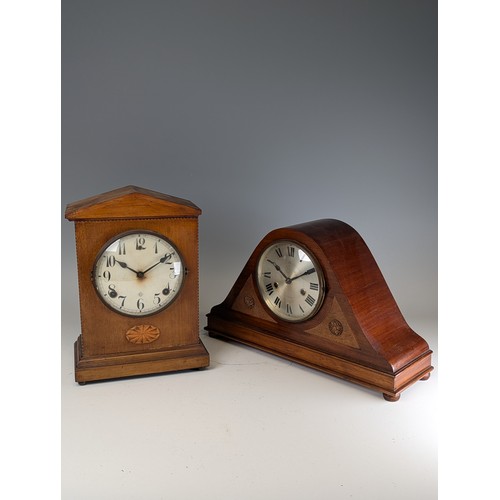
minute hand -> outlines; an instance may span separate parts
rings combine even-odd
[[[317,271],[316,270],[315,268],[311,268],[303,273],[290,279],[292,281],[297,279],[301,277],[307,275],[312,274]]]
[[[167,254],[163,257],[156,263],[144,271],[143,274],[145,274],[152,269],[158,265],[164,263],[169,259],[171,258],[172,254]]]

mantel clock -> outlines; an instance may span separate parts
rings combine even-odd
[[[134,186],[128,186],[68,204],[65,215],[67,219],[75,222],[81,325],[81,333],[75,344],[75,380],[81,384],[92,381],[207,367],[209,363],[209,355],[199,337],[198,258],[198,220],[201,210],[190,201]]]
[[[381,392],[387,401],[397,401],[401,393],[417,381],[428,379],[431,371],[431,351],[426,341],[411,329],[404,319],[368,247],[358,233],[346,223],[330,219],[322,219],[271,231],[257,246],[224,302],[214,307],[208,315],[207,329],[211,337],[237,341],[372,389]]]

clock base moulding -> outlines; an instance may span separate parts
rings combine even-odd
[[[186,345],[166,350],[136,353],[118,354],[99,356],[83,356],[82,339],[81,334],[74,344],[75,368],[75,379],[81,386],[88,382],[163,373],[205,368],[209,366],[209,356],[208,352],[203,344]]]
[[[394,373],[386,372],[365,366],[319,350],[285,339],[279,339],[271,332],[241,323],[234,317],[229,316],[225,319],[215,310],[213,315],[209,314],[210,328],[206,327],[210,336],[220,340],[235,341],[328,374],[357,384],[372,390],[380,392],[387,401],[394,402],[399,400],[401,393],[415,382],[428,379],[433,368],[430,364],[431,360],[431,353],[429,352],[416,359],[408,365]]]
[[[274,230],[264,237],[253,252],[225,300],[212,308],[207,317],[206,329],[211,337],[239,342],[382,393],[387,401],[397,401],[401,393],[417,381],[428,379],[432,370],[431,361],[432,352],[427,342],[410,328],[404,319],[366,243],[352,227],[340,220],[322,219]],[[318,290],[317,279],[321,273],[323,281],[322,305],[303,320],[292,315],[299,308],[307,311],[307,290]],[[308,266],[296,262],[298,252],[291,247],[307,249],[302,256],[311,254]],[[274,310],[278,307],[284,308],[278,316]],[[262,265],[263,261],[270,263],[271,267]],[[290,321],[285,320],[288,312],[291,316]],[[273,294],[271,302],[266,294]]]

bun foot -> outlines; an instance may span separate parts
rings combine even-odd
[[[395,402],[399,400],[400,398],[400,394],[394,395],[383,393],[383,396],[385,400],[391,402]]]
[[[423,377],[419,380],[424,381],[429,379],[431,375],[430,371],[429,373],[428,373]]]

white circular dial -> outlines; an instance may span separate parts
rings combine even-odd
[[[321,269],[313,257],[312,253],[303,246],[294,241],[288,240],[278,240],[266,248],[259,259],[256,277],[260,294],[268,308],[281,319],[294,322],[302,321],[311,317],[318,311],[323,301],[325,293],[324,277]]]
[[[157,233],[145,231],[134,231],[119,235],[104,247],[97,258],[93,270],[93,282],[99,296],[108,307],[120,313],[131,316],[145,316],[159,312],[169,305],[177,296],[182,285],[185,273],[183,262],[176,248],[164,237]]]

